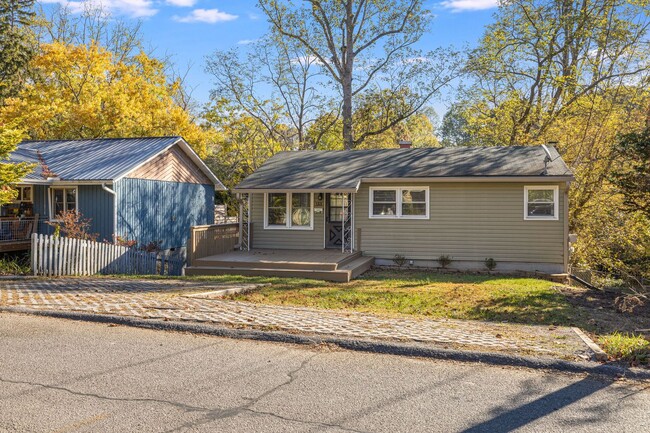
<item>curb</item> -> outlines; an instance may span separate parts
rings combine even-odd
[[[572,329],[582,340],[589,348],[592,352],[596,360],[604,362],[608,360],[608,355],[589,337],[580,329],[576,327],[570,329]]]
[[[16,307],[0,307],[0,312],[16,313],[100,323],[108,323],[157,330],[186,332],[221,337],[305,345],[332,344],[344,349],[365,352],[466,362],[473,362],[504,366],[522,367],[535,369],[554,370],[569,373],[584,373],[620,379],[650,380],[650,371],[591,362],[576,362],[557,359],[548,359],[497,353],[437,348],[417,343],[406,343],[336,337],[326,337],[282,332],[232,328],[216,325],[208,325],[197,322],[166,321],[157,319],[143,319],[126,316],[122,316],[47,310],[38,310]]]

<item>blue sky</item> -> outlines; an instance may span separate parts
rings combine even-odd
[[[193,96],[201,103],[207,102],[212,84],[210,77],[204,71],[205,57],[217,49],[223,50],[243,45],[264,35],[268,28],[264,17],[256,7],[256,0],[89,0],[101,4],[115,15],[128,20],[141,20],[144,38],[149,45],[154,48],[157,55],[170,55],[179,69],[184,70],[188,64],[193,65],[187,77],[187,84],[194,89]],[[431,31],[421,41],[420,48],[425,50],[443,46],[455,46],[474,45],[483,33],[484,26],[492,21],[492,16],[498,0],[428,0],[427,5],[436,15]],[[65,4],[73,11],[81,9],[82,2],[73,0],[41,0],[45,5]],[[433,105],[441,116],[444,111],[444,104],[436,101]]]

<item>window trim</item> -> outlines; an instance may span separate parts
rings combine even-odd
[[[12,203],[16,204],[25,203],[32,203],[33,205],[34,199],[34,190],[33,185],[16,185],[15,188],[19,191],[19,195],[20,199],[16,198]],[[31,192],[30,193],[30,200],[24,200],[24,189],[26,188],[30,188]]]
[[[49,220],[55,222],[61,220],[56,219],[56,215],[54,211],[54,202],[53,195],[55,190],[64,190],[64,205],[68,201],[65,199],[66,195],[65,190],[68,189],[75,189],[75,204],[74,211],[78,212],[79,189],[78,185],[66,185],[64,186],[51,186],[48,191],[49,211]]]
[[[415,185],[413,186],[388,186],[384,187],[378,186],[369,188],[369,219],[392,219],[425,220],[430,220],[430,201],[429,186],[419,186]],[[405,190],[425,190],[425,208],[426,212],[425,215],[402,215],[402,192]],[[388,190],[395,191],[396,195],[396,215],[373,215],[374,191],[376,190]]]
[[[559,220],[559,185],[525,185],[524,188],[524,220],[531,221],[555,221]],[[553,190],[554,204],[553,208],[554,210],[554,216],[528,216],[528,192],[531,190]]]
[[[268,195],[271,193],[264,193],[264,230],[314,230],[314,193],[308,193],[310,198],[310,226],[293,226],[291,217],[292,209],[292,198],[293,192],[286,192],[286,205],[287,217],[285,225],[277,225],[269,224],[268,219]],[[304,194],[304,192],[296,192],[296,194]]]

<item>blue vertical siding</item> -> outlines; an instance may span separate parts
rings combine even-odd
[[[113,196],[102,188],[101,185],[80,185],[78,188],[77,201],[78,211],[82,214],[84,218],[89,218],[91,222],[90,232],[98,234],[98,240],[112,241],[113,231]]]
[[[34,213],[38,213],[40,218],[49,218],[48,206],[48,202],[47,195],[49,187],[44,185],[33,185],[33,199]]]
[[[91,221],[90,232],[98,234],[98,240],[106,240],[111,241],[113,233],[113,199],[112,195],[102,189],[101,185],[81,185],[77,187],[77,208],[84,218],[89,218]],[[39,214],[40,219],[50,219],[48,202],[49,186],[39,185],[34,185],[34,212]],[[49,234],[53,232],[52,227],[46,224],[39,224],[39,233]]]
[[[118,205],[118,227],[117,234],[129,240],[136,240],[141,244],[160,241],[163,249],[185,246],[189,235],[189,228],[193,225],[212,224],[214,220],[214,186],[185,183],[125,178],[114,184],[114,188],[117,193]]]

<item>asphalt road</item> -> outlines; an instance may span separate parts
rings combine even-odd
[[[604,381],[597,378],[531,370],[426,360],[334,350],[327,347],[304,347],[202,336],[0,313],[0,432],[394,432],[650,432],[650,384]]]

